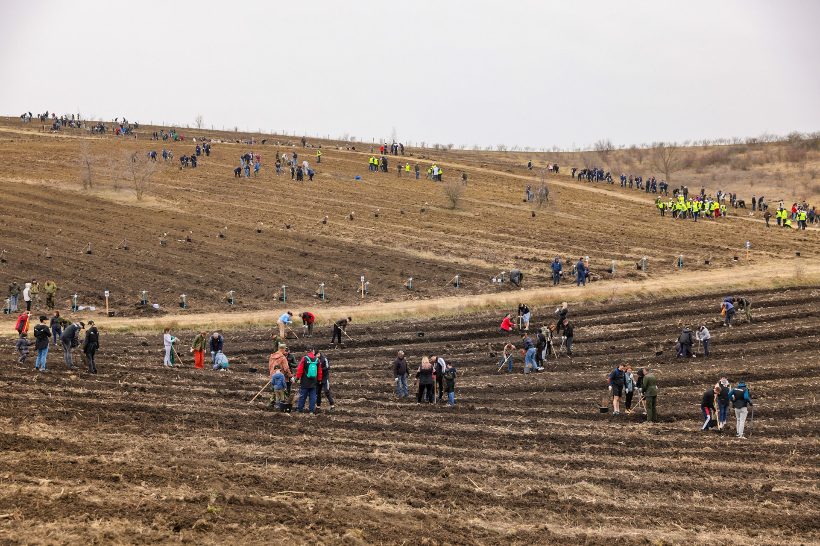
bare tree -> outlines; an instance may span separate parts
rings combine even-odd
[[[670,183],[672,173],[681,170],[683,155],[679,147],[673,143],[656,142],[650,150],[650,158],[652,166],[656,169],[664,173],[666,183]]]
[[[200,114],[198,114],[195,119],[195,122],[197,129],[202,129],[203,123],[203,116]]]
[[[124,177],[133,190],[138,201],[142,200],[147,190],[149,189],[151,181],[156,169],[156,164],[134,151],[135,152],[125,152],[123,169]]]
[[[450,205],[451,210],[457,208],[463,193],[464,187],[462,184],[455,181],[451,181],[445,183],[442,187],[444,194]]]
[[[612,142],[608,139],[603,139],[598,141],[593,145],[593,149],[599,154],[603,162],[607,164],[611,152],[613,151],[615,147]]]
[[[93,187],[92,168],[93,156],[91,155],[89,143],[83,140],[80,145],[79,160],[80,172],[80,176],[83,189],[89,189]]]
[[[539,186],[536,188],[534,204],[539,209],[550,204],[550,192],[549,187],[546,182],[548,173],[548,171],[545,167],[539,170]]]

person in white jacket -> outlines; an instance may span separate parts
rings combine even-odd
[[[696,333],[696,339],[702,344],[704,357],[709,357],[709,348],[710,340],[711,336],[709,331],[705,325],[701,325]]]
[[[31,300],[32,302],[31,293],[32,283],[28,281],[25,285],[23,292],[23,298],[26,306],[26,310],[29,311],[31,310]]]
[[[163,338],[165,355],[164,360],[164,366],[169,367],[173,367],[174,363],[174,359],[172,354],[173,350],[173,345],[177,340],[170,332],[170,328],[165,328]]]

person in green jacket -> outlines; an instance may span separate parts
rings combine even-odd
[[[658,389],[657,388],[657,381],[655,375],[651,373],[649,369],[645,367],[644,371],[643,386],[643,392],[646,402],[647,422],[657,422],[657,415],[656,402]]]

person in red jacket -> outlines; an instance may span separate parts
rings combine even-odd
[[[31,312],[27,311],[19,315],[15,326],[15,330],[20,334],[24,333],[28,334],[30,325],[30,320]]]
[[[315,316],[312,312],[305,311],[301,313],[300,317],[303,323],[303,327],[306,332],[306,336],[308,337],[312,336],[313,327],[315,320]]]
[[[509,313],[505,315],[505,316],[501,323],[500,328],[501,333],[510,333],[514,326]]]
[[[323,379],[322,368],[319,357],[315,353],[314,349],[310,349],[308,353],[301,359],[296,371],[296,380],[299,384],[299,395],[297,405],[297,411],[303,414],[306,397],[309,400],[309,410],[311,414],[315,414],[317,394],[317,390]]]

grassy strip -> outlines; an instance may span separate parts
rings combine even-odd
[[[643,301],[661,297],[709,294],[719,291],[731,293],[754,289],[820,286],[820,262],[808,262],[794,261],[792,267],[773,268],[771,264],[758,264],[712,271],[685,271],[640,281],[606,280],[580,289],[573,284],[554,287],[513,290],[487,294],[447,297],[428,300],[398,301],[386,303],[376,302],[358,306],[344,306],[313,309],[317,316],[317,326],[327,326],[342,316],[353,316],[354,324],[379,322],[422,317],[426,318],[455,316],[488,311],[514,311],[520,301],[532,306],[553,306],[565,300],[577,305],[584,303],[610,303],[622,301]],[[159,318],[112,318],[80,315],[76,320],[94,318],[102,329],[111,332],[155,333],[167,326],[177,330],[235,330],[251,328],[275,328],[277,318],[287,309],[281,308],[275,310],[225,314],[211,313],[166,316]],[[5,331],[4,335],[11,336],[15,333]],[[301,327],[296,327],[297,334]]]

